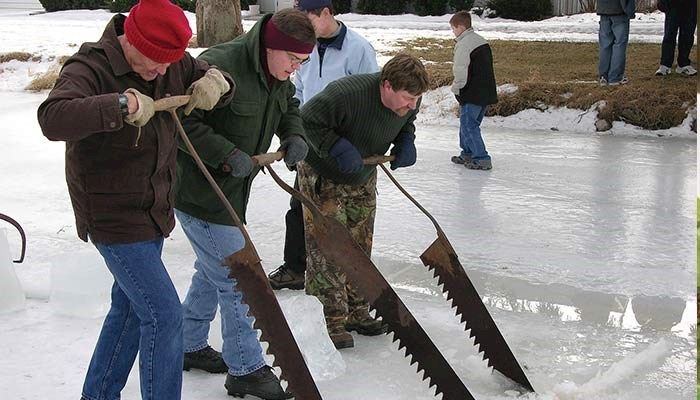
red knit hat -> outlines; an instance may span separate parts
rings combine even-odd
[[[172,63],[181,59],[192,35],[189,23],[182,9],[167,0],[142,0],[132,8],[124,24],[124,30],[128,41],[145,56],[154,61],[161,63]]]

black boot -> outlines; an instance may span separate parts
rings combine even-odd
[[[283,390],[278,379],[274,374],[270,366],[263,366],[263,367],[251,373],[241,376],[233,376],[228,374],[224,385],[229,395],[242,398],[246,395],[253,395],[265,400],[279,400],[290,399],[294,397],[292,393]]]
[[[208,346],[200,350],[193,352],[188,352],[184,353],[184,357],[183,370],[188,371],[192,368],[203,370],[212,373],[223,373],[228,372],[228,368],[223,359],[221,353]]]

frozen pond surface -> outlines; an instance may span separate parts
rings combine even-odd
[[[512,349],[542,399],[690,399],[695,397],[695,273],[696,140],[675,138],[621,137],[489,128],[484,135],[496,167],[490,172],[474,172],[448,162],[457,149],[455,127],[418,125],[418,165],[395,173],[396,178],[440,223]],[[45,95],[0,92],[0,172],[0,211],[22,222],[29,239],[28,260],[15,268],[29,298],[27,310],[3,315],[0,324],[0,348],[5,372],[0,377],[0,388],[13,399],[74,399],[79,396],[82,380],[102,319],[67,317],[56,314],[48,297],[51,260],[90,247],[77,240],[63,175],[63,144],[46,142],[38,129],[34,112]],[[380,172],[377,221],[373,258],[478,400],[510,398],[509,385],[489,373],[418,257],[436,237],[431,224]],[[356,348],[340,352],[347,366],[336,379],[318,382],[324,399],[432,399],[432,392],[387,337],[356,337]],[[268,271],[280,265],[284,233],[283,218],[288,198],[266,175],[257,177],[248,216],[250,233]],[[178,291],[183,297],[191,275],[193,256],[179,227],[165,244],[165,258]],[[183,399],[226,399],[222,376],[186,372]],[[138,399],[138,375],[134,370],[122,398]],[[220,348],[218,325],[212,330],[211,343]],[[284,300],[303,294],[284,290],[279,296]],[[14,254],[17,234],[7,230]],[[306,317],[303,313],[291,313],[290,323]],[[293,176],[281,167],[276,168],[290,183]]]

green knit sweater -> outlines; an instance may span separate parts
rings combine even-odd
[[[339,138],[343,137],[352,143],[364,158],[374,155],[384,155],[399,133],[404,132],[414,135],[415,129],[414,123],[418,108],[401,117],[383,105],[380,96],[380,73],[347,76],[332,82],[321,92],[316,95],[301,108],[301,113],[307,138],[311,148],[305,160],[319,175],[342,184],[358,185],[367,181],[377,166],[366,166],[355,174],[344,174],[339,171],[334,158],[329,155],[328,151]]]

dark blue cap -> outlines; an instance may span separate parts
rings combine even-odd
[[[295,8],[303,12],[307,11],[319,9],[325,7],[332,7],[332,0],[297,0]]]

